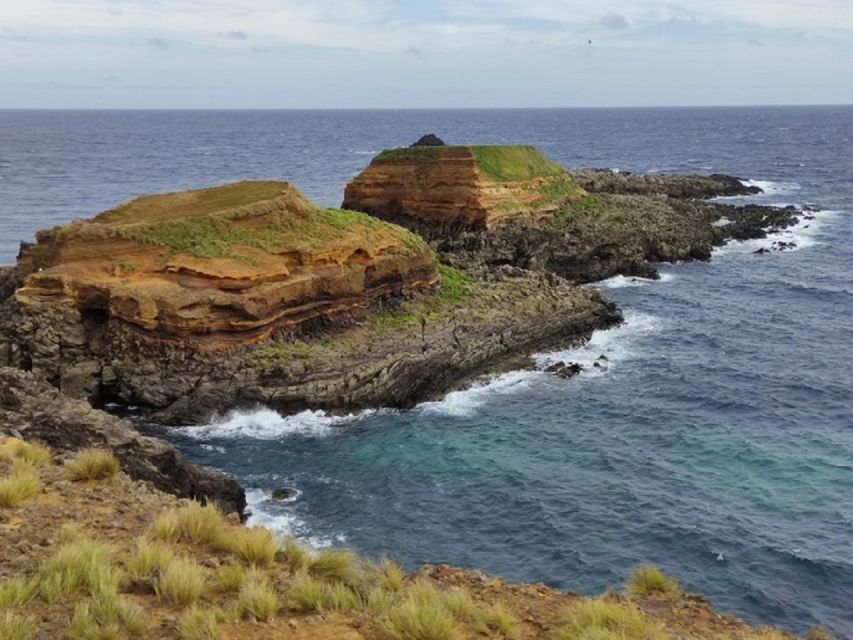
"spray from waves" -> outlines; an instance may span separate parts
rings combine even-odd
[[[263,526],[282,537],[293,536],[315,548],[321,548],[339,545],[346,542],[346,536],[341,533],[319,536],[313,533],[308,525],[292,504],[278,502],[271,499],[267,492],[261,489],[248,489],[246,493],[247,507],[251,514],[247,521],[249,526]]]
[[[640,287],[652,284],[671,282],[674,278],[673,274],[663,272],[658,280],[638,277],[628,277],[621,275],[614,276],[603,281],[597,282],[592,285],[596,288],[607,289],[616,289],[630,287]]]
[[[542,373],[537,371],[511,371],[463,390],[447,393],[442,400],[421,403],[414,410],[426,413],[450,416],[469,416],[475,414],[479,408],[489,403],[495,396],[504,395],[509,395],[520,392],[530,387]]]
[[[360,419],[373,412],[367,411],[356,415],[340,416],[331,416],[322,411],[307,410],[290,416],[284,416],[273,410],[265,407],[250,411],[233,411],[223,418],[214,420],[211,424],[193,427],[180,427],[180,433],[201,440],[212,438],[250,438],[262,440],[273,440],[295,435],[314,437],[324,437],[333,433],[333,426],[350,423]]]
[[[566,350],[537,354],[533,356],[538,368],[543,369],[558,362],[576,362],[583,366],[582,376],[601,376],[620,364],[637,358],[642,352],[638,344],[646,337],[660,332],[664,326],[664,321],[659,317],[635,311],[626,311],[623,324],[610,329],[594,332],[591,338],[586,344]],[[605,363],[599,362],[602,366],[596,367],[595,364],[603,354],[607,359]]]
[[[814,219],[808,219],[804,216],[810,212],[805,212],[799,216],[799,222],[791,227],[772,233],[768,233],[765,238],[745,240],[736,240],[714,249],[714,254],[718,256],[730,254],[741,254],[752,253],[762,248],[771,249],[774,242],[782,242],[795,244],[783,252],[794,251],[815,246],[820,243],[819,238],[826,224],[841,212],[832,210],[822,210],[809,215]]]
[[[777,182],[766,180],[741,180],[742,184],[747,187],[757,187],[763,190],[763,195],[775,195],[789,193],[800,190],[801,186],[797,183],[793,182]]]

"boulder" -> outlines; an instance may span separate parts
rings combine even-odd
[[[445,142],[433,133],[431,133],[423,136],[410,146],[412,147],[433,146],[446,146]]]

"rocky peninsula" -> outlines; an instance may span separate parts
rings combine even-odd
[[[0,278],[0,637],[67,637],[286,638],[533,638],[575,640],[594,638],[772,640],[793,637],[715,613],[702,597],[683,593],[674,581],[651,568],[640,569],[628,580],[625,596],[612,593],[593,599],[554,591],[542,585],[511,585],[476,572],[438,566],[407,573],[388,560],[368,561],[348,552],[305,550],[295,540],[277,541],[266,529],[241,527],[246,497],[236,481],[214,470],[191,465],[168,443],[142,435],[128,422],[93,407],[113,403],[140,405],[152,421],[176,425],[200,423],[231,408],[263,404],[287,413],[309,408],[342,411],[379,406],[404,407],[442,394],[477,375],[529,365],[531,352],[582,343],[593,331],[620,323],[620,311],[585,283],[618,274],[656,277],[655,262],[709,258],[713,247],[733,239],[760,237],[798,222],[799,210],[725,204],[708,198],[754,194],[755,188],[728,176],[642,176],[597,169],[567,170],[529,146],[446,146],[431,138],[421,146],[384,151],[347,186],[342,210],[315,206],[287,182],[258,181],[138,198],[94,217],[40,232]],[[79,577],[70,577],[74,557],[86,566]],[[553,372],[570,378],[577,368],[566,364]]]

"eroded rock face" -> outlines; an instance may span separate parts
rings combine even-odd
[[[367,305],[374,297],[432,285],[438,277],[432,252],[418,237],[401,228],[358,213],[320,208],[308,202],[291,184],[280,182],[245,182],[201,190],[142,197],[90,219],[38,233],[36,244],[23,248],[18,265],[29,274],[14,294],[18,303],[27,307],[64,307],[92,321],[119,321],[158,339],[196,339],[212,344],[261,339],[277,328],[297,326],[305,321]]]
[[[86,447],[106,448],[113,452],[119,460],[124,471],[132,478],[149,482],[159,490],[182,497],[189,497],[218,504],[224,511],[242,513],[246,504],[243,490],[235,480],[220,472],[188,463],[175,447],[157,438],[142,436],[129,422],[95,409],[85,401],[70,398],[33,374],[6,367],[0,367],[0,433],[40,441],[48,445],[57,453],[73,452]]]
[[[561,165],[546,158],[531,146],[508,145],[504,146],[423,146],[386,150],[379,154],[366,169],[346,186],[343,207],[370,213],[388,220],[400,222],[415,219],[443,232],[450,228],[493,228],[508,220],[523,218],[547,218],[553,215],[565,201],[580,198],[584,194]]]

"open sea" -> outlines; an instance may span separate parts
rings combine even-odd
[[[410,143],[430,131],[453,143],[529,142],[568,166],[610,167],[640,172],[730,173],[766,188],[754,201],[770,204],[813,204],[821,211],[781,237],[797,249],[763,256],[752,252],[771,240],[738,243],[719,249],[709,263],[662,265],[660,282],[614,278],[598,284],[625,312],[625,325],[595,335],[588,346],[566,353],[537,355],[543,367],[553,357],[588,363],[605,353],[612,365],[565,381],[537,371],[513,372],[406,412],[379,410],[343,418],[312,411],[284,417],[262,407],[224,417],[208,426],[163,431],[193,460],[228,470],[246,485],[254,520],[323,545],[349,546],[371,554],[389,553],[410,567],[432,561],[475,568],[518,581],[542,581],[559,588],[593,593],[621,583],[637,562],[655,563],[726,612],[800,632],[819,622],[845,638],[853,638],[853,149],[853,107],[772,108],[382,111],[0,111],[0,264],[14,261],[20,240],[30,240],[37,229],[90,215],[142,193],[197,187],[246,178],[285,178],[318,203],[339,206],[345,183],[381,149]],[[299,496],[287,504],[269,500],[269,490],[293,487]]]

